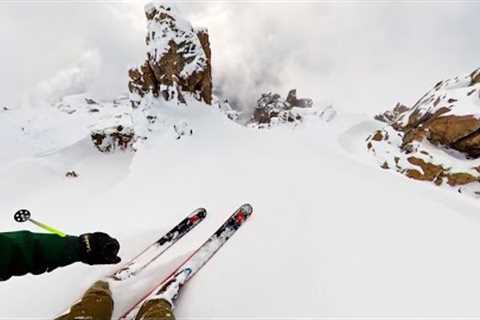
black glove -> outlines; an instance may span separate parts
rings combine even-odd
[[[79,239],[80,243],[80,260],[85,263],[90,265],[103,264],[116,264],[120,262],[121,258],[117,256],[120,248],[119,242],[115,239],[110,237],[108,234],[100,232],[96,232],[94,233],[89,233],[80,235]]]

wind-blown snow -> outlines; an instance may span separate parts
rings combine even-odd
[[[77,63],[57,73],[51,78],[40,82],[25,98],[23,104],[30,106],[47,105],[58,102],[62,98],[69,95],[80,94],[85,93],[99,73],[101,62],[101,58],[98,52],[94,51],[87,51]]]
[[[254,206],[254,215],[200,272],[184,288],[175,313],[179,319],[366,317],[453,317],[480,316],[480,257],[477,253],[480,240],[480,219],[478,202],[427,184],[412,182],[406,178],[380,170],[372,164],[364,146],[364,140],[378,124],[362,115],[339,114],[332,122],[311,121],[294,129],[285,127],[263,130],[245,128],[228,119],[217,109],[192,102],[188,109],[164,104],[157,111],[165,119],[136,153],[102,154],[95,149],[83,131],[70,135],[72,128],[86,127],[89,117],[100,117],[110,109],[82,117],[54,110],[37,113],[25,109],[0,111],[0,132],[3,137],[0,176],[0,223],[5,231],[24,229],[36,230],[33,226],[16,224],[13,220],[13,212],[22,207],[31,209],[33,216],[71,234],[101,230],[119,238],[122,247],[121,254],[125,261],[158,237],[195,208],[206,207],[209,215],[203,223],[172,248],[162,259],[135,282],[114,288],[115,312],[117,316],[209,236],[241,203],[248,202]],[[19,277],[0,284],[0,318],[48,318],[64,310],[97,278],[108,273],[113,267],[76,264],[45,275]],[[175,122],[188,124],[194,134],[178,137],[171,125]],[[80,177],[68,179],[64,178],[65,170],[75,170]],[[27,132],[31,126],[39,129],[29,136]],[[47,143],[49,152],[38,148]],[[37,122],[45,118],[51,119],[48,123]],[[54,136],[48,128],[57,128]]]

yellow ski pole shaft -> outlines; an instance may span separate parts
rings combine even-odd
[[[49,232],[57,235],[61,237],[66,237],[66,234],[62,232],[57,229],[45,224],[35,220],[31,218],[31,214],[29,210],[25,209],[22,209],[17,211],[14,215],[14,220],[20,223],[22,223],[28,221]]]
[[[59,235],[61,237],[66,237],[66,234],[57,229],[43,223],[37,221],[31,218],[29,218],[28,221],[29,221],[41,228],[51,233]]]

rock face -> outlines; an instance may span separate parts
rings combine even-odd
[[[99,151],[104,152],[112,152],[118,149],[125,151],[136,151],[133,145],[136,141],[136,137],[133,129],[119,125],[120,126],[111,127],[92,131],[91,138],[94,144]]]
[[[414,105],[410,108],[398,104],[392,111],[388,111],[375,118],[388,124],[385,128],[374,133],[367,139],[367,148],[377,156],[382,167],[396,170],[413,179],[431,181],[440,186],[445,182],[451,186],[459,186],[469,185],[468,189],[477,188],[473,193],[480,195],[480,187],[478,183],[480,176],[480,68],[468,75],[439,82]],[[467,190],[460,186],[459,190]]]
[[[313,105],[313,101],[310,99],[304,99],[306,98],[299,99],[297,98],[297,94],[296,89],[293,89],[289,91],[286,101],[291,107],[306,108],[311,108]]]
[[[132,96],[132,106],[137,108],[146,94],[151,94],[155,97],[163,97],[166,101],[174,100],[180,103],[185,103],[185,93],[191,93],[197,100],[212,104],[212,84],[211,53],[208,33],[206,29],[194,29],[189,22],[179,16],[174,6],[155,1],[145,6],[145,13],[148,21],[146,41],[147,47],[146,61],[140,67],[129,70],[129,90]]]
[[[395,107],[390,111],[391,110],[388,110],[381,114],[376,115],[374,118],[379,121],[386,122],[384,123],[392,124],[397,121],[402,114],[409,110],[409,108],[403,104],[397,103]]]
[[[313,107],[313,101],[310,99],[298,99],[296,96],[296,90],[294,89],[289,92],[287,99],[285,101],[279,94],[267,93],[263,94],[258,100],[252,117],[248,124],[261,128],[280,123],[292,123],[301,122],[303,118],[298,109],[309,108]]]

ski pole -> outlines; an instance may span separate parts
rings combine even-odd
[[[31,214],[29,210],[23,209],[21,209],[16,212],[14,216],[15,221],[22,223],[28,221],[49,232],[57,235],[61,237],[66,237],[66,234],[60,231],[59,230],[48,225],[35,220],[31,218]]]

